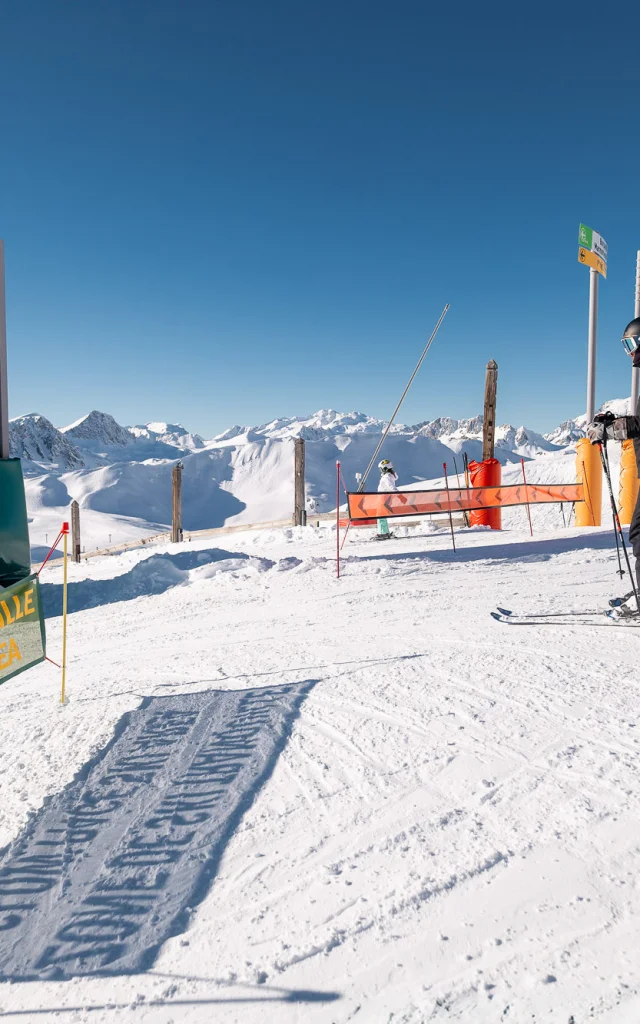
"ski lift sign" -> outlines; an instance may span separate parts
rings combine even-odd
[[[579,232],[579,245],[578,258],[579,262],[595,270],[606,279],[607,273],[607,266],[608,246],[602,236],[585,225],[580,223]]]

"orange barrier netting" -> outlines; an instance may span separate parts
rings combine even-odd
[[[355,520],[423,514],[432,514],[505,507],[517,505],[559,502],[584,502],[583,484],[541,485],[529,483],[494,487],[468,488],[452,488],[448,490],[413,491],[384,493],[348,493],[349,518]]]

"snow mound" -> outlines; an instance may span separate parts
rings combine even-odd
[[[107,579],[87,579],[69,585],[68,600],[68,609],[70,613],[164,593],[171,588],[192,584],[228,572],[247,574],[265,572],[277,565],[274,560],[216,548],[155,554],[138,562],[126,573]],[[61,615],[62,601],[62,585],[45,583],[41,587],[46,616]],[[277,567],[282,570],[294,569],[301,562],[297,558],[287,558]]]

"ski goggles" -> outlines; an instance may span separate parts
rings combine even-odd
[[[621,339],[623,346],[628,354],[633,354],[640,346],[640,335],[634,335],[636,336],[625,337]]]

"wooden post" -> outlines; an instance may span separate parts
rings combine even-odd
[[[294,525],[300,526],[306,524],[305,474],[305,442],[303,438],[295,438],[294,482]]]
[[[492,359],[488,363],[486,369],[483,427],[483,448],[482,457],[483,461],[494,458],[495,438],[497,392],[498,367],[496,361]]]
[[[79,503],[75,499],[71,504],[71,522],[72,542],[71,546],[72,550],[71,554],[73,562],[80,563],[81,559],[80,521]]]
[[[183,540],[182,517],[182,491],[181,480],[183,464],[179,461],[173,468],[172,509],[172,543],[179,543]]]

